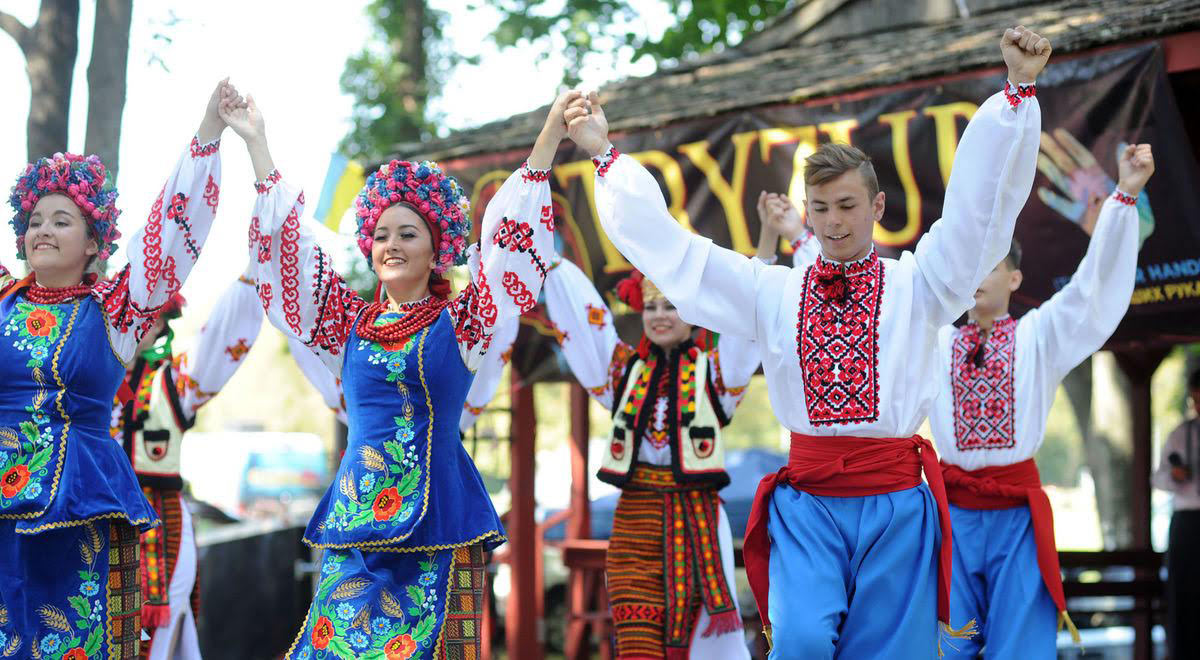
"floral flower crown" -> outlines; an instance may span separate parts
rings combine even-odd
[[[455,178],[444,173],[436,163],[430,161],[412,162],[393,159],[370,175],[355,201],[358,244],[361,252],[370,260],[374,231],[380,214],[394,204],[406,204],[425,220],[433,235],[435,250],[435,273],[441,275],[452,266],[466,263],[466,249],[471,227],[468,197]]]
[[[121,235],[116,226],[120,211],[116,206],[117,190],[106,182],[106,168],[96,155],[85,156],[67,153],[55,153],[27,165],[12,189],[8,202],[15,212],[10,222],[15,232],[18,257],[25,260],[25,239],[31,213],[40,199],[51,194],[64,194],[76,204],[99,246],[98,259],[108,259],[116,249],[116,241]]]

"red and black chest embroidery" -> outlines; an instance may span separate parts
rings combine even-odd
[[[1017,323],[1012,317],[995,321],[990,337],[984,341],[977,325],[970,324],[958,330],[954,337],[952,348],[952,383],[956,445],[960,451],[983,449],[1006,449],[1015,446],[1014,417],[1014,374],[1015,340]]]
[[[884,268],[876,253],[872,252],[869,257],[857,263],[842,265],[820,258],[806,271],[797,324],[797,350],[802,372],[808,418],[814,426],[871,422],[879,418],[879,388],[878,365],[880,309],[884,285]]]

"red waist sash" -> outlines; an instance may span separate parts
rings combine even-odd
[[[846,436],[809,436],[793,433],[788,465],[760,482],[752,507],[744,540],[743,551],[747,576],[765,629],[770,630],[768,603],[770,543],[767,524],[770,499],[777,486],[787,484],[812,495],[849,497],[885,494],[912,488],[920,484],[923,470],[937,505],[942,538],[938,566],[938,619],[949,625],[949,591],[951,579],[952,538],[946,492],[936,454],[931,443],[918,435],[908,438],[869,438]]]
[[[1049,500],[1042,488],[1035,461],[1031,458],[1011,465],[988,467],[972,471],[942,462],[941,467],[949,501],[956,506],[967,509],[988,510],[1020,507],[1027,504],[1030,510],[1039,568],[1044,583],[1059,612],[1066,613],[1065,599],[1054,535],[1053,516]]]

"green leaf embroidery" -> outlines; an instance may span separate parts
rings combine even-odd
[[[384,443],[384,448],[393,459],[399,462],[403,460],[403,455],[404,451],[402,446],[397,442],[393,440],[389,440]]]
[[[86,644],[84,648],[85,653],[90,657],[99,652],[103,639],[103,626],[98,626],[93,628],[89,636]]]
[[[339,635],[330,640],[327,650],[335,654],[344,660],[355,660],[355,654],[345,641]]]
[[[415,492],[421,475],[421,468],[415,467],[403,476],[397,489],[400,496],[405,497]]]
[[[434,628],[436,617],[434,614],[429,614],[420,620],[412,637],[416,642],[420,643],[429,638]]]
[[[90,607],[87,600],[80,596],[71,596],[67,599],[70,605],[79,616],[86,620],[82,622],[81,627],[87,627],[86,619],[90,616]]]
[[[51,449],[48,447],[39,451],[34,455],[29,464],[29,468],[30,472],[35,472],[43,468],[50,461]]]

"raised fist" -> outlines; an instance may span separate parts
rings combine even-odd
[[[1008,68],[1008,79],[1014,83],[1032,83],[1044,68],[1052,51],[1049,41],[1036,33],[1022,26],[1006,29],[1001,41],[1001,48],[1004,60]]]
[[[1130,195],[1139,196],[1155,168],[1151,146],[1147,144],[1129,144],[1119,153],[1118,164],[1118,187],[1121,191]]]

